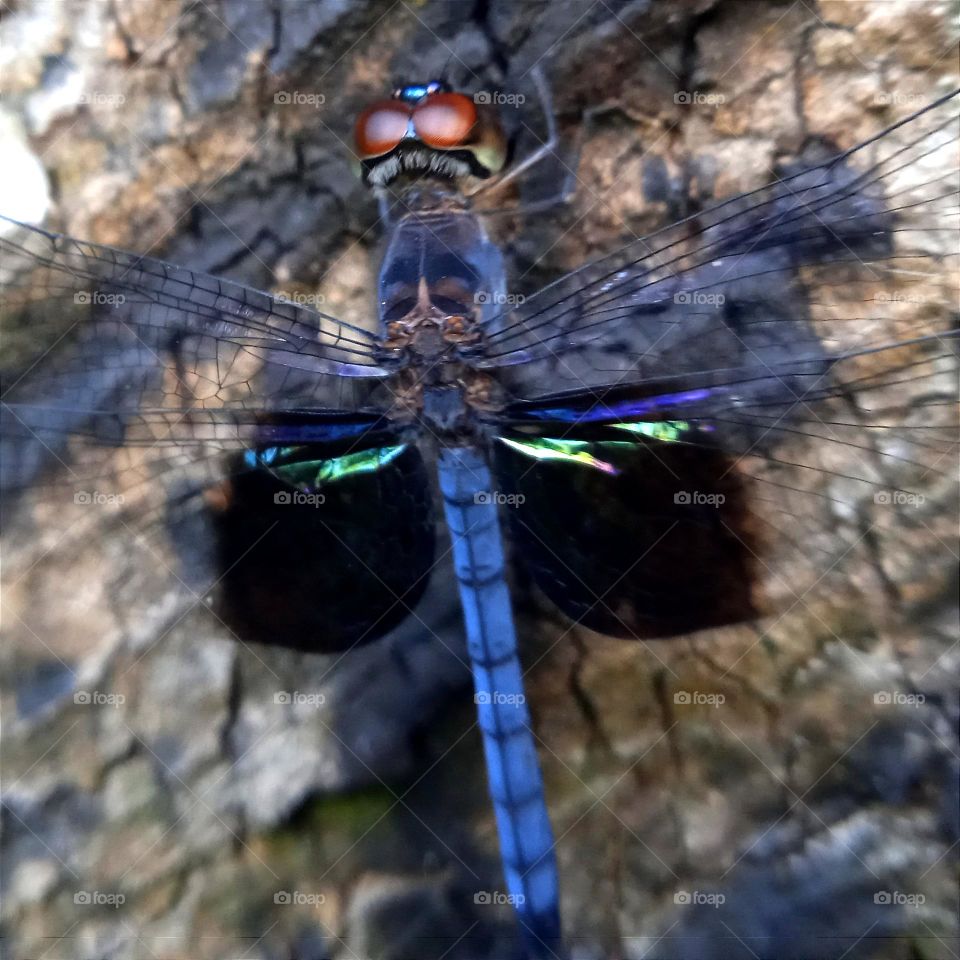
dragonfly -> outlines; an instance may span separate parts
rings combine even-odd
[[[816,163],[797,163],[766,187],[720,202],[573,270],[527,298],[511,298],[504,258],[473,195],[508,183],[554,150],[552,145],[512,164],[509,143],[493,107],[436,80],[403,85],[356,120],[355,148],[364,181],[379,198],[387,243],[378,276],[376,333],[290,300],[145,256],[89,243],[2,218],[3,308],[29,342],[4,372],[0,465],[6,526],[17,537],[20,508],[30,502],[47,525],[77,495],[116,499],[116,516],[146,530],[162,528],[152,495],[159,489],[182,510],[213,514],[223,566],[221,615],[242,638],[319,654],[343,654],[380,638],[412,615],[442,551],[452,554],[507,892],[526,957],[565,955],[555,843],[520,663],[504,545],[561,614],[594,633],[647,643],[773,616],[842,578],[844,549],[824,533],[823,507],[837,527],[868,517],[880,527],[936,483],[956,483],[956,351],[957,125],[960,91],[949,92],[854,147]],[[448,531],[448,547],[438,547],[437,513]],[[791,558],[787,577],[773,560]]]

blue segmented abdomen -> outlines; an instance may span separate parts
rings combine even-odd
[[[478,721],[482,732],[491,795],[495,809],[507,894],[513,899],[530,957],[556,957],[560,935],[558,878],[552,830],[546,808],[542,778],[525,700],[509,593],[504,576],[504,554],[490,473],[482,452],[472,447],[442,449],[439,458],[439,476],[447,524],[451,533],[454,563],[463,610],[476,694]]]

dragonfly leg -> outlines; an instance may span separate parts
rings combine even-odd
[[[536,65],[530,70],[547,126],[547,139],[537,148],[520,162],[512,166],[497,183],[498,188],[514,180],[553,153],[559,144],[559,136],[549,82],[540,66]]]
[[[545,119],[547,127],[547,138],[542,144],[500,176],[481,185],[467,196],[474,196],[493,189],[498,189],[508,184],[554,153],[559,143],[559,136],[549,82],[538,64],[531,69],[531,74]],[[566,192],[569,176],[565,179],[563,192]],[[572,178],[575,179],[575,166]]]
[[[485,217],[499,214],[522,215],[537,213],[570,203],[577,191],[579,166],[582,147],[597,117],[606,108],[586,108],[583,113],[569,161],[563,163],[565,173],[559,189],[553,194],[543,198],[515,206],[482,210]],[[498,179],[482,185],[471,196],[476,195],[488,189],[497,189],[514,180],[550,155],[555,155],[560,140],[548,81],[538,65],[531,71],[547,124],[547,139],[535,150]]]

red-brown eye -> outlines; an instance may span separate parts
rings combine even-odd
[[[454,93],[438,93],[430,96],[415,108],[413,114],[415,128],[419,139],[428,146],[436,148],[448,148],[463,145],[466,141],[477,120],[476,107],[470,98],[462,94]]]
[[[363,111],[356,122],[354,134],[357,153],[361,159],[379,156],[388,153],[398,145],[405,135],[409,124],[411,110],[409,106],[394,99],[375,103]]]

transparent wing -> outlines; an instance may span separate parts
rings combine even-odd
[[[333,318],[246,287],[149,258],[83,242],[1,218],[0,259],[5,337],[2,402],[3,488],[7,492],[39,482],[77,488],[96,481],[115,491],[174,468],[203,463],[221,452],[244,448],[265,416],[291,410],[311,411],[319,422],[374,415],[388,404],[381,384],[387,373],[374,363],[375,336]]]
[[[958,94],[954,94],[840,157],[709,211],[565,278],[524,305],[522,316],[489,337],[494,356],[515,398],[497,429],[516,445],[499,453],[504,488],[518,495],[518,507],[506,512],[534,577],[563,610],[602,633],[658,637],[738,621],[810,600],[816,584],[842,590],[853,585],[850,571],[872,569],[894,589],[915,587],[931,549],[950,555],[957,494],[958,180]],[[556,451],[598,461],[605,469],[576,465]],[[543,448],[542,438],[574,446]]]
[[[737,380],[765,363],[797,358],[800,348],[817,355],[837,342],[841,324],[872,323],[877,345],[903,337],[904,329],[881,328],[880,321],[894,317],[905,297],[936,294],[936,276],[953,277],[936,265],[957,254],[957,154],[960,91],[955,91],[856,147],[817,166],[797,169],[772,185],[728,200],[571,272],[489,323],[485,347],[485,366],[512,369],[504,373],[517,399],[704,372],[709,368]],[[835,268],[832,276],[818,276],[815,299],[834,298],[828,316],[813,318],[831,329],[812,327],[806,306],[812,292],[801,283],[804,269],[826,263]],[[865,346],[862,327],[855,332],[859,349]]]

